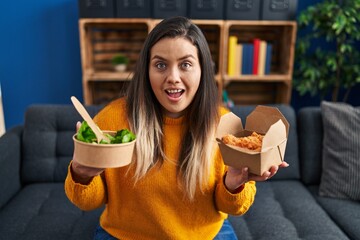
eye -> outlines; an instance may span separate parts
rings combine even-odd
[[[184,62],[181,64],[181,68],[186,69],[188,69],[192,66],[190,62]]]
[[[155,64],[156,68],[160,70],[162,70],[166,68],[166,67],[165,63],[161,62],[159,62]]]

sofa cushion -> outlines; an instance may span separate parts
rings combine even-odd
[[[322,117],[320,107],[306,107],[299,110],[298,115],[297,122],[298,126],[299,146],[299,153],[301,178],[302,182],[308,185],[316,185],[320,184],[321,173],[322,169],[322,150],[323,132]]]
[[[63,183],[40,183],[26,186],[17,196],[0,211],[0,225],[1,239],[12,240],[19,240],[17,239],[28,240],[38,239],[47,240],[59,240],[92,239],[95,229],[99,222],[99,217],[101,213],[102,209],[98,209],[94,211],[84,212],[75,207],[67,198],[64,191],[64,187]]]
[[[360,107],[355,108],[348,104],[344,103],[335,103],[323,101],[321,104],[322,115],[324,130],[323,150],[322,169],[321,184],[320,182],[319,195],[324,196],[347,199],[360,200],[360,173],[359,175],[360,167]]]
[[[290,164],[289,168],[281,169],[272,179],[298,179],[300,175],[299,167],[298,154],[298,147],[296,125],[296,116],[293,108],[288,105],[279,104],[277,105],[271,105],[269,106],[277,107],[287,120],[290,125],[287,145],[284,158],[286,162]],[[254,110],[256,106],[235,106],[230,109],[233,113],[240,117],[244,126],[246,123],[246,117]]]
[[[359,239],[360,233],[360,228],[357,226],[360,226],[360,205],[358,201],[351,200],[322,197],[318,195],[319,190],[319,186],[309,186],[310,191],[319,203],[325,210],[329,215],[348,236],[352,239]]]
[[[319,205],[310,193],[302,183],[296,180],[275,180],[265,182],[257,183],[257,194],[253,205],[246,214],[240,217],[230,216],[229,219],[233,226],[238,236],[241,236],[241,239],[250,239],[263,240],[267,239],[288,240],[305,239],[312,240],[316,239],[321,240],[325,239],[330,240],[337,240],[348,239],[346,235],[342,231]]]
[[[74,147],[73,146],[72,137],[75,132],[76,122],[83,120],[73,106],[69,105],[33,105],[29,107],[26,113],[25,118],[23,138],[23,150],[22,177],[22,181],[26,183],[31,182],[60,182],[64,181],[67,173],[67,167],[72,157]],[[100,110],[101,106],[87,106],[90,115],[94,116],[94,114]]]

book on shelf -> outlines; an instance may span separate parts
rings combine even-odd
[[[228,70],[227,72],[229,76],[252,75],[257,75],[261,76],[263,75],[270,74],[271,66],[272,49],[272,45],[264,40],[257,38],[250,42],[238,43],[238,38],[235,36],[229,36],[228,62]]]
[[[239,42],[236,46],[235,63],[235,76],[240,76],[242,73],[242,61],[243,49],[243,45],[240,43]]]
[[[265,66],[265,74],[270,74],[271,70],[271,66],[272,52],[272,45],[271,43],[267,43],[266,48]]]
[[[254,38],[253,43],[253,67],[252,74],[257,75],[258,73],[259,60],[260,44],[261,40],[258,38]]]
[[[235,36],[229,36],[228,49],[228,75],[231,76],[235,76],[235,75],[236,69],[235,71],[236,65],[235,67],[236,61],[236,49],[238,38]]]
[[[258,70],[257,75],[259,75],[261,76],[265,74],[266,50],[267,42],[261,39],[259,47],[258,60]]]
[[[243,46],[242,63],[242,73],[243,75],[247,75],[252,74],[253,70],[253,51],[254,47],[252,43],[244,43],[242,44]]]

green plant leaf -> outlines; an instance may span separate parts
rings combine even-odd
[[[333,96],[336,96],[339,88],[350,88],[359,83],[360,69],[360,55],[357,49],[360,44],[360,0],[345,0],[341,1],[331,0],[324,0],[311,6],[299,13],[298,23],[300,27],[305,27],[308,29],[297,40],[295,52],[294,87],[301,95],[308,93],[312,95],[318,94],[323,97],[330,92],[334,92]],[[324,39],[329,45],[323,43]]]
[[[117,54],[113,56],[111,61],[113,65],[122,64],[128,64],[129,60],[128,57],[124,56],[126,55],[121,54]]]

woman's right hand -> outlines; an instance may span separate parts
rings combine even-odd
[[[85,185],[89,183],[93,177],[94,177],[101,174],[105,169],[103,168],[96,168],[85,166],[79,163],[74,152],[73,157],[73,159],[71,165],[71,171],[72,177],[75,182],[80,183]],[[81,122],[77,122],[76,126],[76,130],[77,132],[81,125]]]
[[[90,182],[92,178],[96,176],[101,174],[105,169],[103,168],[97,168],[89,167],[82,165],[75,160],[75,155],[71,165],[71,169],[72,177],[75,182],[80,183],[86,185]]]

